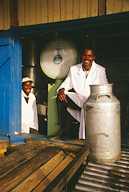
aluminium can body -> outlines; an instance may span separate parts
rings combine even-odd
[[[84,104],[85,116],[86,139],[86,146],[88,146],[90,150],[89,159],[90,159],[95,162],[102,163],[114,162],[119,159],[120,159],[121,155],[121,141],[120,114],[120,103],[119,101],[112,92],[112,88],[113,84],[102,84],[98,85],[92,85],[90,86],[91,92],[90,96]]]

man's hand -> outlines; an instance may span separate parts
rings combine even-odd
[[[58,99],[61,101],[65,101],[67,104],[66,94],[64,93],[65,89],[63,88],[59,90],[58,95]]]

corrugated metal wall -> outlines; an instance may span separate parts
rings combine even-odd
[[[10,26],[19,26],[32,25],[46,23],[62,21],[77,19],[90,17],[103,15],[112,14],[116,13],[129,11],[129,0],[0,0],[0,30],[5,30],[10,28]]]
[[[10,29],[11,26],[18,26],[18,20],[17,13],[18,11],[17,6],[17,2],[18,4],[17,0],[0,0],[0,30],[5,30]]]
[[[127,0],[106,0],[108,1],[102,0],[18,0],[18,13],[19,26],[26,25],[36,24],[45,23],[55,22],[69,20],[84,18],[102,15],[109,14],[117,13],[120,12],[129,11],[129,1]]]

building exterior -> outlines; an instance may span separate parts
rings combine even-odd
[[[39,57],[42,50],[46,44],[54,39],[62,38],[74,43],[80,53],[85,46],[91,44],[96,49],[98,61],[100,63],[106,67],[108,76],[110,82],[115,84],[115,92],[120,99],[123,105],[122,109],[124,110],[123,117],[124,125],[128,123],[127,112],[129,90],[128,92],[129,74],[129,69],[128,65],[129,57],[129,50],[128,46],[129,40],[129,0],[0,0],[0,57],[1,55],[0,64],[0,99],[1,104],[0,113],[0,134],[4,135],[13,134],[15,131],[20,133],[21,112],[20,108],[21,104],[21,80],[23,73],[29,67],[29,70],[37,71],[37,73],[42,75],[36,75],[34,88],[40,92],[42,89],[42,93],[46,93],[46,84],[50,83],[54,83],[54,81],[48,78],[43,74],[41,73]],[[34,65],[32,65],[32,59],[35,54]],[[42,88],[40,81],[44,82]],[[29,50],[31,51],[27,54],[25,53]],[[42,104],[42,100],[37,104]],[[37,97],[40,98],[41,94]],[[27,62],[29,59],[29,65]]]

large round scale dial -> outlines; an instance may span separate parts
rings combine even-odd
[[[77,56],[76,50],[75,50],[74,46],[70,43],[66,41],[62,40],[57,40],[48,44],[43,50],[40,57],[40,64],[43,71],[47,76],[53,79],[60,79],[64,78],[67,74],[69,70],[70,66],[76,64]]]

